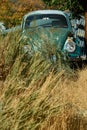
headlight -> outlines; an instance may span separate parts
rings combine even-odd
[[[76,48],[75,42],[74,42],[72,37],[68,37],[66,41],[64,46],[64,50],[68,51],[69,52],[74,52]]]

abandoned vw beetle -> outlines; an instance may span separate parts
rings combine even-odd
[[[67,14],[62,11],[56,10],[40,10],[36,11],[33,11],[27,14],[23,17],[22,24],[22,29],[23,37],[24,39],[28,39],[28,44],[30,44],[32,49],[35,50],[37,50],[37,46],[39,46],[40,47],[44,42],[44,44],[48,43],[48,48],[50,48],[51,43],[55,45],[56,47],[56,52],[59,49],[66,54],[67,54],[70,61],[85,60],[86,58],[85,48],[85,44],[83,45],[80,44],[78,38],[74,36],[74,33],[72,29],[71,23]],[[26,51],[30,49],[26,44],[24,47]],[[37,42],[37,45],[36,44]]]

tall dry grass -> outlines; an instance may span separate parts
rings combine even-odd
[[[19,33],[14,34],[14,33],[5,37],[1,37],[0,44],[0,60],[1,58],[0,64],[3,64],[3,69],[1,65],[2,72],[5,75],[4,80],[4,85],[0,93],[0,130],[86,130],[87,128],[87,88],[86,90],[87,84],[87,80],[86,73],[87,75],[87,70],[86,66],[83,70],[79,70],[79,69],[75,71],[70,68],[68,63],[64,62],[60,55],[62,55],[59,50],[58,54],[57,52],[58,60],[56,63],[52,63],[50,59],[48,59],[48,56],[43,57],[42,53],[38,52],[34,53],[32,57],[27,57],[27,54],[22,52],[23,45],[26,44],[21,39],[21,34]],[[47,49],[48,53],[50,52]],[[46,55],[48,55],[47,52]]]

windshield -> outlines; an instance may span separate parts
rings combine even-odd
[[[56,27],[54,26],[61,28],[68,28],[67,22],[65,17],[63,15],[55,14],[38,14],[36,15],[32,15],[27,17],[25,21],[25,29],[30,28],[35,28],[39,26],[44,27]]]

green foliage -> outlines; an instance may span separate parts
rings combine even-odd
[[[64,10],[68,9],[76,13],[79,13],[83,11],[85,9],[82,8],[82,4],[77,0],[44,0],[44,3],[45,1],[48,6],[52,6],[52,8],[56,9],[54,8]]]
[[[81,3],[80,4],[78,0],[73,0],[75,1],[71,0],[70,1],[70,5],[69,9],[73,12],[75,13],[79,13],[83,12],[83,9]]]
[[[70,1],[64,0],[49,0],[51,1],[47,0],[44,0],[44,3],[45,1],[48,6],[52,6],[52,8],[60,9],[63,10],[67,9],[67,3]]]

